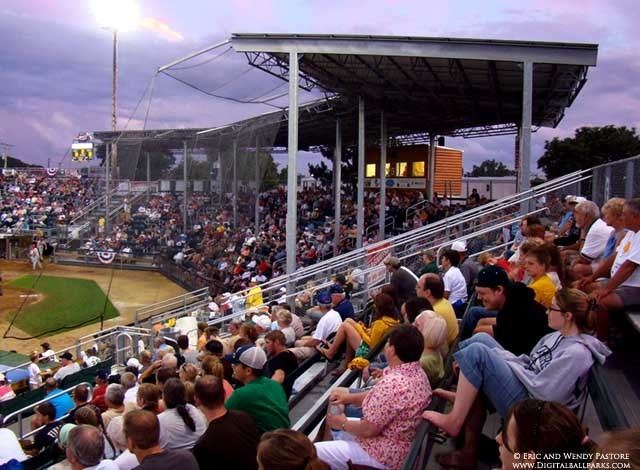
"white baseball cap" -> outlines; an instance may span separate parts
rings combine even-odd
[[[247,346],[243,346],[237,349],[230,359],[233,363],[237,364],[241,363],[250,368],[257,370],[262,370],[267,362],[267,356],[263,349],[256,346],[249,345]]]
[[[269,329],[271,326],[271,320],[269,316],[267,315],[256,315],[252,317],[253,324],[254,323],[258,326],[264,329]]]
[[[451,246],[451,250],[458,252],[466,252],[467,250],[466,241],[462,240],[458,240],[460,241],[455,241]]]

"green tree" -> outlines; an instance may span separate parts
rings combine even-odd
[[[471,171],[464,176],[473,177],[491,177],[514,176],[517,172],[508,168],[505,164],[494,159],[490,159],[482,162],[478,165],[474,165]]]
[[[576,130],[574,137],[562,139],[556,138],[545,142],[545,152],[538,161],[538,168],[542,169],[548,178],[555,178],[577,170],[590,168],[597,165],[627,158],[640,154],[640,138],[636,133],[636,128],[619,127],[609,125],[602,127],[583,127]]]
[[[315,165],[308,163],[308,170],[310,175],[320,181],[322,185],[327,187],[332,184],[333,174],[333,170],[329,169],[324,161],[319,161],[321,162]]]
[[[26,163],[21,160],[17,158],[13,157],[7,155],[7,168],[27,168],[25,167],[34,168],[42,168],[42,166],[38,165],[34,165]],[[0,165],[4,165],[4,161],[0,156]]]

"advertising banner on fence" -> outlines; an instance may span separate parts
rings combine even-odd
[[[367,248],[367,285],[372,286],[378,283],[383,282],[386,277],[386,269],[383,263],[384,260],[391,255],[391,244],[387,242],[380,245],[377,244],[374,246]]]

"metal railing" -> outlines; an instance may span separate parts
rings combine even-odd
[[[426,199],[418,202],[414,204],[409,206],[405,211],[405,221],[409,221],[412,218],[421,210],[431,205],[432,205],[430,201]]]
[[[144,323],[150,325],[162,322],[169,318],[177,318],[198,309],[206,306],[209,302],[209,290],[207,286],[203,288],[159,302],[142,307],[136,310],[134,323],[137,327]]]
[[[385,232],[389,229],[394,230],[395,228],[395,217],[391,216],[385,216]],[[379,228],[379,224],[377,223],[369,226],[365,228],[365,239],[369,239],[372,233],[376,232]]]
[[[123,349],[119,349],[117,345],[117,339],[118,335],[125,334],[138,339],[142,338],[149,339],[154,336],[147,329],[119,325],[91,334],[78,338],[74,344],[64,348],[59,349],[55,351],[57,356],[65,352],[74,353],[76,358],[82,357],[82,352],[98,344],[98,355],[102,362],[112,357],[117,357],[124,354]],[[5,374],[18,369],[25,369],[32,363],[29,361],[6,369],[2,372]],[[131,350],[132,354],[138,354],[137,343]]]
[[[66,393],[70,393],[79,385],[85,385],[88,387],[89,395],[87,402],[91,401],[93,397],[92,385],[86,381],[58,392],[48,395],[43,399],[32,404],[30,404],[21,409],[7,415],[4,419],[4,424],[9,424],[17,419],[18,425],[18,439],[25,439],[35,434],[45,427],[43,426],[25,433],[24,430],[24,419],[21,417],[26,413],[32,411],[35,407],[43,403],[45,403]],[[67,413],[56,420],[60,421],[69,416],[69,413]]]

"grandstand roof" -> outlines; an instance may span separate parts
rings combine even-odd
[[[284,80],[288,80],[288,52],[299,52],[300,86],[309,90],[315,88],[336,96],[300,106],[299,129],[299,149],[333,142],[337,116],[343,120],[343,143],[357,141],[357,96],[363,96],[366,101],[366,120],[377,125],[366,125],[366,133],[375,141],[379,136],[379,112],[384,109],[388,126],[388,135],[399,143],[425,142],[427,133],[469,137],[514,133],[522,118],[523,61],[534,63],[532,125],[536,127],[557,125],[586,82],[588,67],[596,65],[598,45],[588,44],[444,38],[338,35],[260,34],[234,34],[230,42],[236,51],[245,53],[250,64]],[[124,131],[120,141],[167,139],[180,148],[182,141],[220,142],[258,131],[273,136],[274,146],[287,146],[287,109],[265,114],[213,129],[189,129]],[[115,140],[121,132],[96,132],[96,136],[104,141]],[[160,69],[165,69],[197,56],[193,54]]]
[[[234,34],[230,42],[236,51],[244,52],[252,65],[287,80],[288,70],[288,52],[299,52],[300,85],[308,89],[316,87],[348,97],[363,96],[368,104],[385,110],[389,125],[403,128],[408,135],[427,131],[443,135],[475,136],[510,132],[521,121],[522,111],[523,62],[534,62],[532,125],[537,126],[556,126],[585,83],[588,67],[596,65],[598,45],[586,44],[444,38],[342,35]]]

